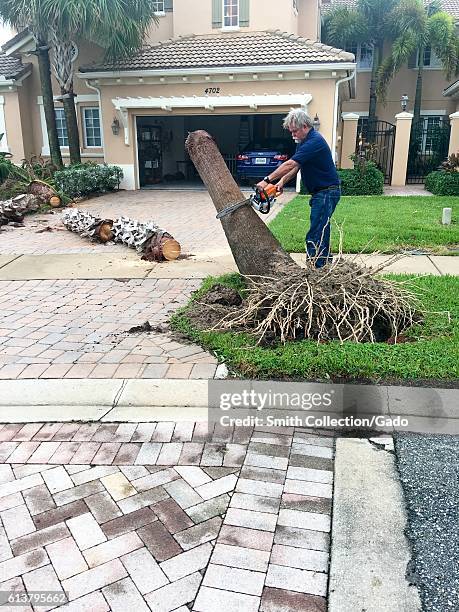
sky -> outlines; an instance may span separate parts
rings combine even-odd
[[[14,36],[14,32],[12,32],[10,28],[6,26],[1,22],[0,23],[0,45],[4,44],[6,41],[10,39]]]

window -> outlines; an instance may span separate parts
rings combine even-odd
[[[56,108],[55,110],[57,133],[60,147],[68,147],[69,145],[68,135],[65,114],[63,108]]]
[[[433,153],[435,148],[437,144],[439,129],[442,118],[441,116],[422,116],[423,124],[423,132],[422,153],[429,155]]]
[[[373,64],[373,48],[371,45],[364,43],[353,43],[348,45],[347,45],[345,50],[349,52],[354,54],[358,69],[371,69]]]
[[[153,0],[153,8],[155,13],[163,13],[165,12],[165,8],[164,4],[165,4],[164,0]]]
[[[83,108],[84,146],[87,147],[101,147],[102,143],[99,108]]]
[[[423,59],[423,63],[424,67],[437,68],[441,68],[441,62],[435,53],[429,46],[424,49]],[[420,66],[419,65],[419,54],[417,58],[416,67]]]
[[[223,27],[226,28],[239,27],[239,0],[223,0]]]

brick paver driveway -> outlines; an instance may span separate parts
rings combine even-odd
[[[52,281],[0,281],[0,307],[2,314],[0,325],[0,379],[41,378],[213,378],[218,360],[197,345],[186,344],[173,340],[168,333],[149,332],[127,333],[129,329],[149,321],[152,326],[165,322],[173,311],[186,303],[192,292],[201,285],[201,280],[137,279],[125,279],[125,283],[115,280],[82,281],[78,280]]]
[[[214,612],[220,609],[245,612],[326,611],[326,597],[333,470],[333,434],[290,428],[270,428],[210,429],[206,423],[87,424],[69,423],[6,425],[0,427],[0,591],[42,591],[67,592],[70,602],[62,608],[73,611],[181,611]],[[29,605],[4,609],[31,610]],[[46,610],[61,604],[56,603],[37,609]]]
[[[112,193],[83,202],[76,206],[101,217],[114,219],[120,216],[126,216],[143,221],[152,220],[173,235],[182,244],[182,253],[218,252],[229,249],[220,221],[215,218],[215,209],[207,192],[131,191],[123,191],[116,193]],[[57,210],[52,214],[26,216],[25,228],[10,228],[1,232],[0,247],[0,254],[40,254],[112,252],[121,254],[126,252],[126,246],[112,244],[104,245],[92,243],[65,229],[60,220],[62,212]],[[40,232],[48,226],[52,230]]]

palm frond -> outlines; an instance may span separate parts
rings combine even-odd
[[[406,64],[410,57],[417,50],[416,40],[414,36],[408,32],[393,41],[390,55],[383,60],[377,74],[377,94],[383,102],[386,97],[386,91],[390,82],[397,72]]]
[[[457,52],[458,38],[456,34],[454,22],[453,18],[448,14],[444,12],[437,12],[430,17],[428,21],[428,26],[429,42],[435,53],[440,60],[443,68],[446,74],[446,78],[450,79],[452,75],[456,72],[458,60]]]
[[[325,43],[342,48],[351,43],[368,41],[368,29],[362,15],[354,9],[346,7],[338,6],[329,12],[324,20],[324,26],[322,35],[322,39]]]

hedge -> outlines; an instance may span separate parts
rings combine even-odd
[[[376,166],[373,162],[366,162],[364,169],[341,169],[337,171],[340,178],[342,195],[346,196],[367,195],[379,195],[383,194],[384,184],[384,175]],[[302,184],[301,193],[306,194],[307,192]]]
[[[425,188],[435,195],[446,196],[459,196],[459,172],[455,172],[440,170],[429,173],[425,178]]]
[[[90,162],[88,163],[71,166],[61,171],[57,171],[54,175],[54,179],[57,187],[63,192],[72,198],[88,195],[92,193],[112,191],[119,188],[119,184],[123,176],[123,172],[121,168],[117,166],[110,166],[106,164],[100,165]]]

